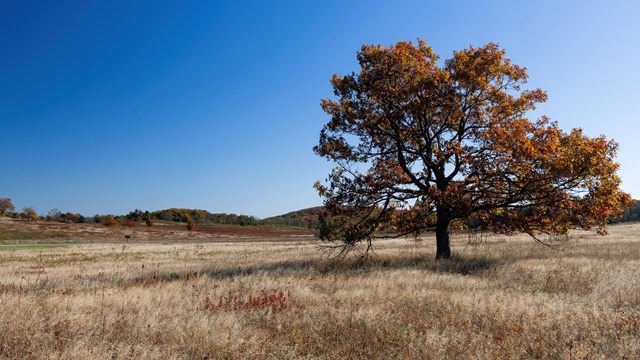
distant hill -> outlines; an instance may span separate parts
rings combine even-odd
[[[270,217],[262,220],[262,223],[266,225],[277,226],[287,226],[311,228],[315,228],[318,222],[319,215],[325,211],[324,206],[317,206],[287,213],[282,215]]]

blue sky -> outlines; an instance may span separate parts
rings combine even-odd
[[[619,159],[624,190],[640,199],[640,124],[638,117],[640,5],[633,1],[491,1],[273,1],[39,1],[7,1],[0,4],[0,170],[0,197],[11,197],[16,207],[33,206],[42,214],[54,208],[87,215],[112,213],[121,214],[137,208],[153,210],[171,207],[201,208],[214,212],[234,212],[264,217],[322,204],[312,186],[316,179],[324,179],[332,165],[311,152],[322,126],[328,119],[319,107],[320,98],[332,96],[329,80],[332,74],[358,71],[355,53],[363,43],[389,45],[400,40],[425,39],[445,60],[455,50],[492,41],[500,44],[515,63],[529,68],[530,86],[547,89],[550,99],[531,116],[547,114],[565,130],[581,126],[589,136],[603,134],[620,142]]]

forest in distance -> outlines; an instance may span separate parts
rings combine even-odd
[[[107,224],[111,221],[116,221],[125,225],[133,223],[146,223],[151,226],[154,221],[162,221],[182,223],[193,222],[199,224],[215,224],[249,226],[265,226],[311,228],[316,227],[320,216],[325,212],[324,207],[320,206],[294,211],[284,214],[263,219],[250,215],[227,213],[212,213],[206,210],[198,209],[174,208],[152,211],[135,209],[126,214],[118,215],[109,214],[103,215],[86,216],[78,213],[68,212],[63,212],[55,208],[51,210],[46,214],[38,214],[33,207],[26,207],[17,212],[10,198],[0,198],[0,204],[1,216],[14,219],[51,221],[71,223],[98,223]]]
[[[144,211],[137,209],[123,215],[101,215],[97,214],[91,217],[69,212],[64,213],[57,209],[53,209],[44,216],[36,214],[32,207],[25,208],[22,212],[11,211],[12,207],[4,210],[3,216],[16,219],[26,219],[52,221],[72,223],[105,223],[105,219],[110,218],[126,225],[127,221],[132,221],[137,223],[157,220],[184,223],[191,221],[202,224],[216,224],[250,226],[298,227],[296,228],[316,229],[326,214],[326,209],[322,206],[316,206],[262,219],[251,215],[243,215],[223,213],[211,213],[206,210],[198,209],[172,208],[154,211]],[[640,200],[634,200],[632,206],[624,209],[623,215],[619,218],[612,218],[610,224],[640,221]],[[8,198],[1,198],[0,202],[7,203]]]

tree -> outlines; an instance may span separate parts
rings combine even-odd
[[[4,217],[7,211],[14,211],[15,209],[11,199],[9,198],[0,198],[0,217]]]
[[[34,221],[38,219],[38,217],[37,213],[34,209],[33,207],[24,207],[22,211],[23,218],[27,220],[28,221]]]
[[[321,131],[319,143],[314,149],[317,154],[338,163],[323,186],[319,181],[315,185],[332,215],[332,231],[325,239],[341,239],[343,251],[362,241],[367,241],[370,250],[372,239],[391,235],[380,235],[379,229],[394,229],[396,236],[435,231],[437,248],[436,258],[450,258],[449,230],[452,222],[463,222],[482,229],[502,233],[524,232],[538,239],[539,233],[564,234],[574,227],[586,229],[596,228],[603,234],[609,217],[621,215],[621,207],[629,205],[630,197],[619,189],[618,164],[614,162],[617,144],[603,136],[593,138],[584,135],[581,129],[565,132],[544,116],[535,121],[528,120],[526,113],[548,98],[542,89],[528,90],[521,88],[527,81],[526,69],[512,63],[495,43],[454,52],[453,57],[440,65],[431,47],[420,39],[418,45],[403,41],[389,47],[364,45],[357,55],[361,72],[344,76],[334,75],[331,81],[337,100],[322,99],[322,108],[331,118]]]
[[[142,221],[142,217],[144,214],[141,210],[137,209],[134,209],[136,210],[132,211],[126,215],[126,218],[131,220],[136,221],[134,222]]]
[[[188,230],[189,231],[193,231],[195,228],[195,222],[191,219],[189,219],[186,226]]]
[[[61,221],[62,219],[62,214],[60,210],[56,208],[55,208],[51,210],[50,210],[46,218],[47,221]]]
[[[318,232],[317,236],[322,239],[326,239],[330,237],[331,232],[331,228],[328,219],[329,214],[325,211],[318,213],[318,222],[317,229],[318,227]]]
[[[75,214],[68,212],[67,213],[61,214],[61,219],[63,222],[70,223],[78,223],[80,215],[79,214]]]

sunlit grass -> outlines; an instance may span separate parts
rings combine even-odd
[[[362,266],[355,266],[357,258],[332,259],[308,241],[135,244],[82,244],[66,247],[28,249],[15,248],[0,254],[0,358],[314,358],[437,358],[526,358],[573,359],[577,358],[640,358],[640,224],[612,227],[610,236],[602,237],[581,233],[551,249],[537,244],[526,237],[487,236],[478,242],[459,234],[454,241],[454,257],[449,261],[434,261],[434,241],[391,240],[376,244],[376,253]],[[277,298],[262,300],[263,294]]]

